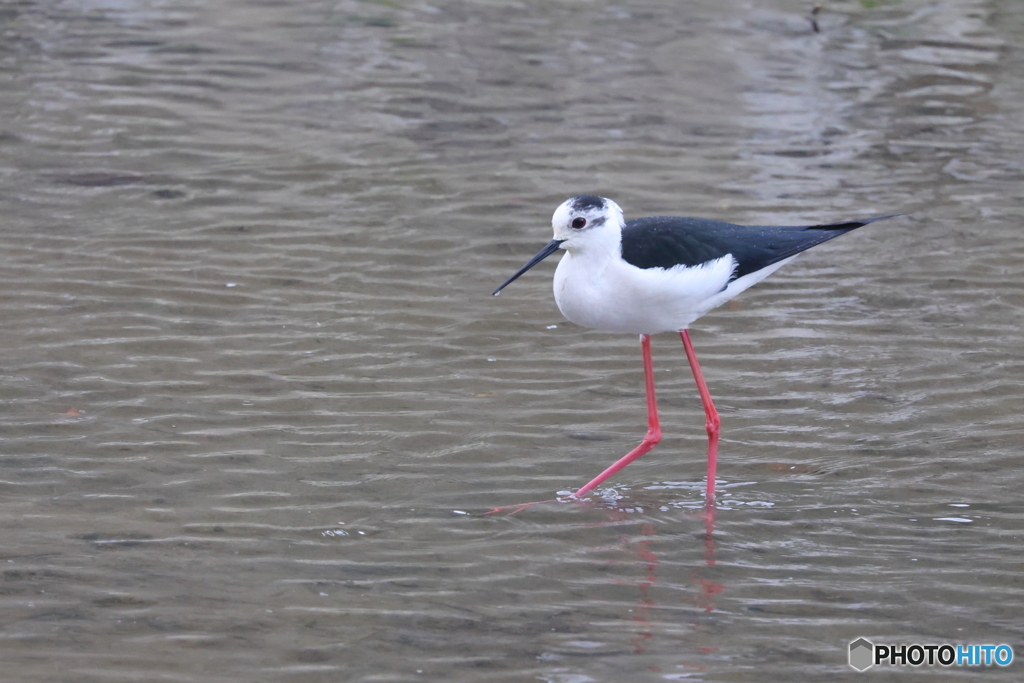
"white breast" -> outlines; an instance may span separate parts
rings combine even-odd
[[[602,258],[600,253],[567,252],[557,267],[553,285],[555,300],[562,314],[571,322],[602,331],[647,334],[684,329],[701,315],[728,299],[718,300],[726,289],[737,262],[729,255],[696,267],[679,266],[669,269],[640,269],[625,262],[616,254],[611,258]]]

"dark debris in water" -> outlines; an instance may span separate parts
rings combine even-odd
[[[175,199],[185,197],[186,193],[182,191],[169,189],[160,189],[152,192],[152,196],[159,199]]]
[[[566,432],[565,434],[568,438],[581,441],[590,441],[597,442],[610,441],[611,437],[607,435],[594,433],[582,432]]]
[[[106,608],[133,608],[144,607],[159,604],[154,600],[144,599],[129,595],[110,595],[93,600],[93,604]]]
[[[101,171],[92,171],[80,173],[62,174],[53,176],[53,182],[60,184],[66,184],[81,187],[113,187],[140,183],[145,181],[143,176],[136,174]]]

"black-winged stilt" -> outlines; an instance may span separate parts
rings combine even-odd
[[[557,307],[570,322],[601,331],[639,333],[644,367],[649,429],[640,444],[570,496],[580,497],[653,448],[661,439],[650,348],[650,335],[668,331],[679,332],[705,410],[708,439],[707,502],[713,501],[720,420],[700,369],[687,329],[693,321],[765,278],[805,250],[870,223],[896,214],[832,224],[805,226],[742,226],[702,218],[650,217],[625,221],[620,207],[612,200],[592,195],[579,195],[563,202],[551,218],[555,238],[492,293],[496,294],[535,265],[560,249],[566,252],[555,270],[553,286]]]

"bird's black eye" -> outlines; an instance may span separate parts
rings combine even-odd
[[[571,223],[571,227],[575,229],[581,229],[585,227],[587,223],[586,219],[582,217],[578,217],[573,219]]]

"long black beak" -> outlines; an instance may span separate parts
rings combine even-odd
[[[492,295],[498,295],[500,291],[527,271],[538,263],[558,250],[560,246],[565,240],[554,239],[550,242],[521,268],[496,289]]]

